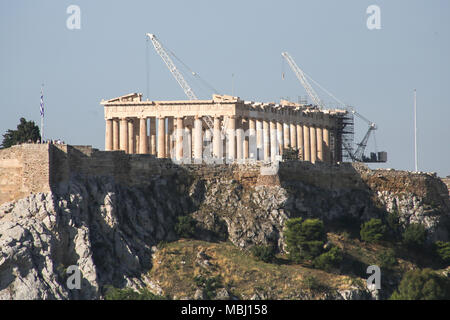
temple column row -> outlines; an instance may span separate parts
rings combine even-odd
[[[214,158],[226,158],[232,160],[252,159],[257,160],[274,161],[277,155],[282,155],[284,149],[290,148],[296,150],[302,160],[314,163],[318,161],[331,162],[330,135],[330,128],[298,123],[285,123],[273,120],[248,119],[232,116],[227,119],[226,138],[226,144],[223,143],[221,123],[221,117],[214,117],[213,130],[204,129],[202,117],[195,116],[192,129],[190,124],[186,126],[182,117],[169,117],[166,124],[166,117],[149,117],[149,124],[146,118],[136,118],[106,119],[105,134],[105,151],[122,150],[128,153],[151,154],[161,158],[173,158],[179,160],[183,158],[193,158],[195,162],[201,162],[204,157],[204,139],[209,148],[206,152]]]

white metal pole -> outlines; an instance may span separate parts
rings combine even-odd
[[[415,172],[418,172],[418,159],[417,140],[417,108],[416,93],[416,89],[414,89],[414,141],[415,159]]]

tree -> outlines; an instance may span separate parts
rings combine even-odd
[[[313,263],[315,268],[318,268],[323,270],[328,271],[332,270],[334,268],[338,268],[343,259],[343,254],[341,250],[337,247],[333,247],[328,251],[324,253],[323,253],[314,259]]]
[[[392,295],[390,299],[393,300],[433,300],[448,299],[450,298],[449,281],[432,270],[428,268],[422,270],[418,269],[409,271],[404,275],[397,290]]]
[[[276,250],[274,245],[255,245],[257,246],[253,246],[250,250],[251,252],[257,259],[267,263],[272,263],[275,259],[275,250]]]
[[[443,263],[447,265],[450,264],[450,242],[438,241],[436,242],[435,243],[435,249],[437,254]]]
[[[422,224],[416,223],[411,223],[405,230],[402,235],[403,239],[403,243],[407,246],[411,248],[420,248],[425,244],[426,236],[427,233],[425,228]]]
[[[311,260],[318,256],[322,253],[326,238],[323,222],[318,219],[307,219],[303,221],[302,218],[294,218],[286,221],[286,230],[285,235],[287,251],[289,252],[289,256],[292,261],[299,263],[305,260]]]
[[[196,220],[192,218],[193,217],[186,215],[188,216],[178,216],[178,220],[176,225],[175,226],[175,231],[178,236],[182,238],[193,238],[196,236],[197,230],[197,224]]]
[[[361,228],[360,235],[362,240],[368,242],[377,242],[384,238],[386,231],[386,227],[382,222],[380,219],[376,219],[372,218],[372,219],[362,225]]]
[[[395,255],[395,251],[393,249],[390,249],[383,251],[377,255],[377,262],[379,266],[383,269],[393,269],[398,263],[398,262]]]
[[[40,131],[38,126],[32,121],[28,121],[24,118],[20,118],[20,122],[17,126],[17,129],[15,130],[8,129],[7,131],[3,136],[2,148],[7,148],[17,144],[24,143],[29,141],[33,142],[37,142],[40,138]]]
[[[400,228],[400,216],[397,209],[392,212],[387,214],[385,218],[388,229],[388,231],[390,235],[391,240],[398,240],[399,236],[401,235]]]

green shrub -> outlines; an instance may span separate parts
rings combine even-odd
[[[343,259],[343,254],[341,250],[337,247],[332,247],[330,250],[322,254],[314,259],[313,264],[315,268],[318,268],[327,271],[329,271],[335,268],[338,268]]]
[[[216,294],[216,289],[223,287],[222,280],[223,279],[219,276],[212,277],[210,278],[206,278],[200,275],[194,278],[194,282],[195,282],[197,286],[203,288],[203,291],[206,297],[206,299],[210,300],[214,298]]]
[[[178,216],[178,220],[175,226],[175,231],[177,235],[181,238],[194,238],[196,234],[197,230],[197,224],[195,219],[194,219],[190,216]]]
[[[307,219],[303,221],[302,218],[294,218],[286,221],[286,230],[285,235],[287,252],[289,252],[289,257],[293,262],[299,263],[305,260],[310,260],[321,254],[323,251],[323,247],[326,240],[326,235],[322,221],[318,219]]]
[[[389,249],[384,251],[382,251],[379,255],[378,253],[377,260],[378,266],[383,269],[391,269],[397,265],[398,263],[395,255],[395,251],[393,249]]]
[[[411,223],[405,230],[402,235],[403,241],[404,244],[409,247],[414,248],[421,248],[425,244],[426,236],[426,231],[425,227],[421,224],[417,223]]]
[[[152,293],[146,288],[139,289],[139,291],[135,291],[134,289],[130,288],[119,289],[111,286],[107,286],[107,291],[105,295],[105,300],[163,300],[168,298],[162,296],[156,295]]]
[[[253,246],[250,250],[251,252],[257,259],[267,263],[273,262],[275,258],[275,247],[272,245],[256,245],[258,246]]]
[[[409,271],[404,275],[397,289],[390,298],[392,300],[431,300],[450,299],[449,280],[439,275],[430,269],[427,268],[422,270],[418,269]]]
[[[450,242],[437,241],[436,243],[435,241],[435,249],[436,253],[444,264],[450,264]]]
[[[382,224],[384,223],[379,219],[372,218],[372,219],[365,223],[361,226],[360,235],[362,240],[366,242],[377,242],[383,239],[385,235],[386,231],[386,226]]]
[[[389,232],[393,239],[397,239],[399,237],[400,233],[400,220],[399,216],[398,211],[395,211],[391,213],[387,213],[385,217],[387,226],[389,230]]]

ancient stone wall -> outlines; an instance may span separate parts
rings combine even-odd
[[[49,168],[49,145],[28,144],[24,144],[1,150],[0,151],[0,204],[6,202],[19,199],[27,196],[32,193],[50,191]]]
[[[117,183],[129,186],[140,186],[148,184],[159,177],[186,176],[207,180],[236,180],[245,187],[259,185],[288,185],[292,182],[299,182],[319,188],[325,192],[345,189],[386,191],[390,193],[407,192],[423,197],[430,197],[430,191],[434,195],[430,202],[438,203],[447,190],[441,180],[429,174],[415,174],[403,171],[371,170],[362,164],[343,163],[338,165],[320,163],[312,164],[306,161],[291,161],[281,162],[279,167],[267,167],[260,162],[236,165],[177,165],[169,159],[159,159],[151,155],[127,154],[122,151],[100,151],[89,146],[53,145],[23,144],[0,151],[0,203],[19,199],[33,193],[50,191],[51,186],[60,186],[68,183],[73,176],[99,177],[110,177]]]

